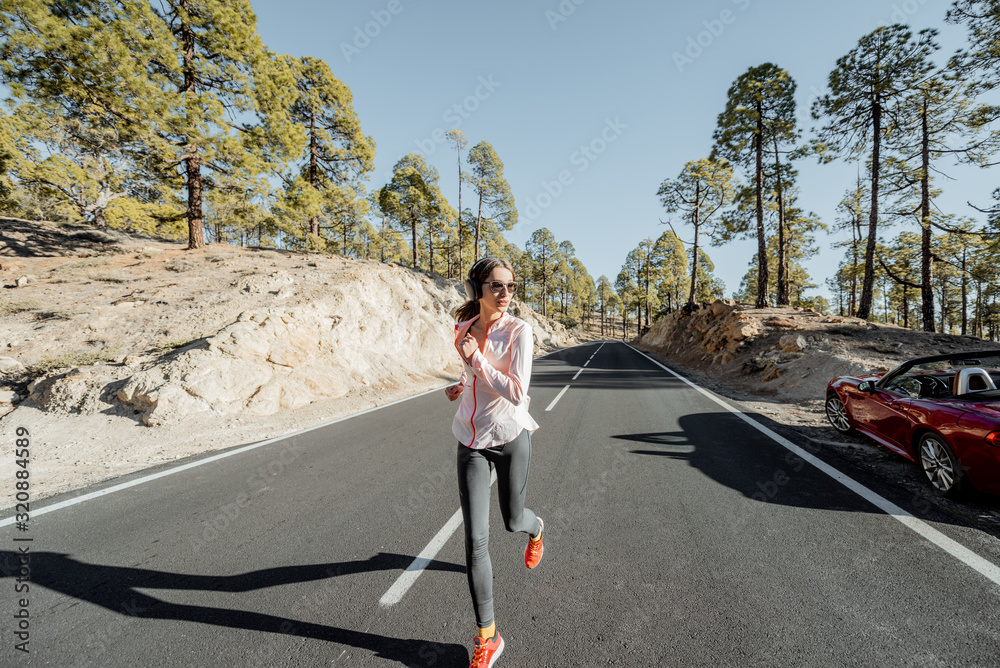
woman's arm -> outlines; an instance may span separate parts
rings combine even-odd
[[[482,379],[495,392],[516,406],[526,401],[530,381],[533,347],[533,339],[530,327],[521,326],[514,339],[510,351],[510,366],[507,374],[502,373],[490,364],[482,353],[477,349],[470,358],[470,365],[477,377]]]
[[[445,388],[446,395],[450,401],[454,401],[461,395],[464,390],[467,377],[467,373],[464,371],[458,383],[449,387]]]

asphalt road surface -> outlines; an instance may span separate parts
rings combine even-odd
[[[522,565],[526,536],[505,533],[494,496],[491,533],[496,615],[507,646],[498,666],[997,666],[1000,658],[1000,540],[926,509],[893,484],[870,478],[821,452],[795,452],[623,343],[597,341],[536,359],[530,392],[536,421],[527,505],[546,520],[545,557],[533,572]],[[258,447],[187,460],[198,465],[147,481],[148,474],[170,472],[174,464],[33,505],[27,531],[18,531],[10,510],[3,524],[0,664],[7,666],[468,666],[474,621],[466,580],[461,529],[453,532],[458,504],[451,419],[457,406],[437,391]],[[866,499],[799,455],[825,460],[872,491]],[[115,488],[124,482],[139,483],[73,504],[82,495]],[[13,484],[13,449],[4,447],[8,483]],[[921,518],[895,517],[883,511],[889,503]],[[31,575],[18,581],[23,559]]]

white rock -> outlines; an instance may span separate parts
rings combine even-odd
[[[15,359],[10,357],[0,357],[0,374],[5,375],[14,375],[22,373],[25,371],[25,367]]]
[[[799,352],[805,350],[808,345],[806,338],[799,334],[790,334],[784,336],[779,339],[779,344],[783,353]]]

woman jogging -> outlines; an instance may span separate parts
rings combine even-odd
[[[542,520],[524,505],[530,458],[530,433],[539,427],[528,413],[528,390],[532,365],[533,337],[530,325],[506,313],[516,287],[512,267],[502,259],[488,257],[479,260],[470,269],[465,288],[469,300],[456,311],[455,345],[466,366],[459,383],[445,390],[451,401],[461,397],[461,402],[453,423],[453,433],[458,440],[457,473],[465,533],[467,574],[478,626],[471,668],[490,668],[502,652],[505,643],[496,628],[493,606],[492,569],[488,550],[491,471],[496,469],[501,512],[507,531],[529,533],[524,565],[533,569],[543,556]]]

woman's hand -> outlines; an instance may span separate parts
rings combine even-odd
[[[471,363],[471,357],[478,348],[478,342],[475,337],[468,333],[458,344],[458,349],[463,358],[467,363]]]
[[[464,384],[455,384],[457,385],[450,386],[444,389],[447,397],[448,397],[449,401],[453,401],[457,399],[462,393],[464,389]]]

